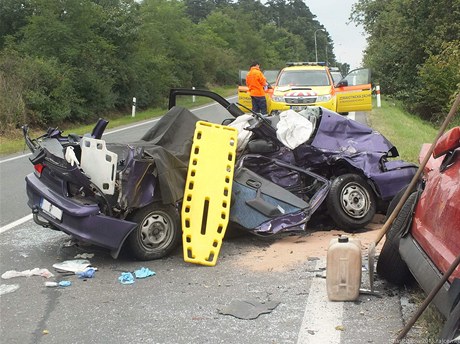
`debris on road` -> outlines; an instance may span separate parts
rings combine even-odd
[[[78,254],[73,258],[78,259],[89,259],[94,257],[94,253],[81,253],[83,254]]]
[[[234,300],[227,306],[224,309],[218,310],[219,313],[225,315],[231,315],[237,318],[245,320],[249,320],[258,318],[262,314],[270,313],[281,303],[277,301],[272,301],[262,302],[255,300],[242,300]]]
[[[133,284],[134,282],[134,277],[132,273],[130,272],[123,272],[122,271],[121,276],[118,277],[118,280],[123,284]]]
[[[19,285],[15,284],[11,285],[2,284],[1,286],[0,284],[0,296],[6,294],[14,292],[19,289]]]
[[[21,271],[11,270],[7,271],[1,275],[2,280],[3,279],[8,279],[18,277],[26,277],[35,276],[33,275],[41,276],[47,278],[53,277],[54,275],[47,269],[33,268],[35,269]]]
[[[137,279],[140,279],[152,276],[156,274],[155,272],[147,268],[143,267],[141,269],[134,271],[134,274]]]
[[[61,281],[57,283],[59,284],[58,285],[61,287],[66,287],[71,286],[72,283],[69,281]]]
[[[45,286],[48,287],[67,287],[71,285],[71,282],[69,281],[62,281],[58,282],[45,282]]]
[[[85,271],[89,268],[90,268],[91,264],[89,260],[81,259],[77,259],[73,260],[68,260],[58,263],[53,264],[54,268],[60,271],[66,271],[75,273],[75,274],[84,272]]]
[[[148,268],[142,267],[139,269],[134,271],[134,275],[130,272],[122,272],[118,279],[122,284],[132,284],[135,282],[135,278],[138,279],[143,279],[152,276],[156,275],[156,273]]]
[[[77,273],[78,277],[82,279],[89,278],[93,278],[96,270],[93,268],[87,268],[85,271]]]
[[[45,282],[45,286],[48,287],[57,287],[58,285],[58,283],[56,282]]]

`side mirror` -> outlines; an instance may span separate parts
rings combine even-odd
[[[336,87],[344,87],[348,86],[348,81],[346,80],[343,80],[339,81],[336,85]]]
[[[435,159],[449,152],[454,150],[460,146],[460,126],[458,126],[453,128],[447,132],[443,135],[441,137],[438,141],[433,151],[433,156]]]

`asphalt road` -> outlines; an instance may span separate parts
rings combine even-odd
[[[376,289],[383,298],[362,294],[356,302],[327,302],[324,274],[325,257],[302,246],[324,228],[312,227],[306,232],[293,237],[262,238],[248,235],[225,239],[216,267],[205,267],[184,262],[180,248],[167,258],[148,262],[133,261],[125,251],[116,261],[105,251],[93,246],[75,246],[65,234],[40,227],[25,217],[31,212],[25,204],[24,177],[33,169],[26,156],[6,158],[0,161],[1,190],[0,274],[10,270],[21,271],[44,267],[55,275],[49,279],[40,276],[22,277],[1,280],[0,295],[0,337],[2,343],[166,343],[191,344],[198,343],[260,344],[273,343],[390,343],[404,323],[401,300],[409,297],[380,280],[376,280]],[[80,279],[74,275],[63,275],[55,271],[53,264],[71,259],[82,253],[95,254],[89,261],[98,269],[93,279]],[[279,303],[276,308],[251,320],[245,320],[220,313],[233,301],[248,301],[266,304],[271,301]],[[107,141],[127,142],[139,139],[152,123],[121,131],[115,130],[104,137]],[[132,272],[144,266],[155,272],[154,276],[136,280],[132,285],[124,285],[117,281],[122,272]],[[71,287],[45,288],[45,281],[71,281]],[[201,109],[203,116],[215,116],[218,111],[209,107]],[[369,288],[364,268],[362,288]],[[277,264],[285,260],[291,263],[279,269]],[[289,257],[297,252],[295,261]],[[286,245],[273,249],[285,241]],[[267,255],[273,260],[267,264]]]

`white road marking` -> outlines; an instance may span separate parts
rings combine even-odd
[[[11,161],[25,157],[26,157],[32,154],[33,153],[26,153],[28,154],[24,154],[10,158],[2,160],[0,160],[0,164],[3,163]]]
[[[5,232],[13,228],[30,220],[34,217],[32,216],[34,215],[30,214],[26,216],[8,224],[0,228],[0,234]]]
[[[335,328],[342,324],[344,302],[332,302],[327,299],[326,280],[323,278],[313,277],[301,327],[298,335],[297,344],[340,344],[341,338],[341,331]],[[317,260],[315,271],[320,266],[326,266],[325,261]]]

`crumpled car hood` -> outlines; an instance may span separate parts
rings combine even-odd
[[[353,166],[363,171],[368,178],[380,170],[380,163],[383,157],[390,156],[394,157],[399,155],[396,148],[381,134],[366,126],[324,108],[322,108],[322,115],[319,126],[311,142],[299,146],[295,151],[296,156],[299,161],[308,161],[311,167],[321,168],[330,164],[333,160],[344,159]]]
[[[329,150],[335,152],[342,153],[346,155],[352,155],[361,152],[365,152],[386,153],[394,147],[382,134],[354,120],[344,117],[324,108],[323,107],[321,122],[318,130],[311,145],[320,149]]]

